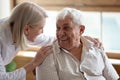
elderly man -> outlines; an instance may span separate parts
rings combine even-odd
[[[93,42],[87,38],[81,36],[84,33],[85,27],[82,22],[82,16],[80,11],[75,9],[69,8],[63,8],[65,9],[61,10],[57,17],[57,21],[56,23],[57,29],[56,31],[57,39],[53,44],[53,54],[50,54],[45,60],[36,70],[36,79],[39,80],[117,80],[119,77],[112,65],[108,60],[107,56],[106,55],[102,49],[98,48],[98,46]]]

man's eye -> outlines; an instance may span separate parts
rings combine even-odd
[[[65,30],[69,30],[69,26],[65,26],[64,29]]]
[[[60,30],[60,26],[59,28],[58,26],[56,30]]]

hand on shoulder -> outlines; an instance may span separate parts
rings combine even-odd
[[[97,38],[95,38],[88,36],[82,36],[85,37],[87,39],[88,39],[93,42],[95,43],[95,45],[101,49],[105,49],[104,48],[102,44],[102,42],[99,42],[101,41]]]

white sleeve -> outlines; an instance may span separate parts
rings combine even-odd
[[[26,80],[26,72],[24,68],[21,68],[16,70],[12,72],[6,72],[5,66],[3,60],[1,53],[2,45],[1,43],[0,45],[0,80]]]
[[[41,46],[39,47],[44,46],[51,45],[56,38],[55,36],[49,36],[44,34],[40,34],[36,39],[35,42],[28,42],[28,44],[36,46]]]
[[[53,58],[53,54],[50,54],[39,67],[36,68],[36,80],[59,80],[58,76],[55,65]]]
[[[118,80],[119,77],[116,71],[110,62],[106,54],[106,53],[103,52],[102,55],[103,58],[105,63],[105,67],[103,73],[103,74],[106,79],[107,80]]]

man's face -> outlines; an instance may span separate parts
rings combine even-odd
[[[70,50],[74,48],[79,46],[80,40],[80,35],[81,37],[80,31],[80,27],[74,24],[72,20],[69,16],[66,16],[64,20],[58,19],[60,20],[58,20],[56,25],[57,25],[56,35],[58,40],[58,42],[60,46],[61,47],[69,51]]]

